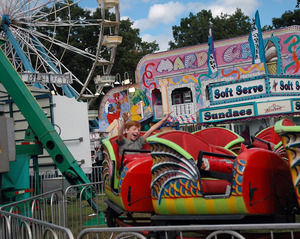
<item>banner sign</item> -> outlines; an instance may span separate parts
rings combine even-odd
[[[255,77],[254,79],[250,78],[233,81],[219,83],[211,84],[209,86],[209,95],[211,104],[220,104],[234,102],[244,100],[249,100],[257,98],[262,98],[268,92],[267,88],[266,79],[265,77],[257,79]]]
[[[226,107],[211,109],[200,110],[199,114],[200,118],[200,123],[207,123],[212,122],[229,120],[238,119],[255,116],[254,112],[254,108],[253,104],[248,104],[250,105],[241,105],[233,107]]]
[[[292,109],[290,100],[283,100],[281,101],[273,101],[267,102],[257,103],[257,115],[278,114],[283,113],[288,113],[292,112]]]
[[[200,109],[199,114],[200,119],[200,123],[213,123],[225,121],[238,120],[252,117],[258,117],[262,116],[271,117],[268,115],[281,115],[286,113],[288,114],[300,112],[300,99],[290,99],[273,101],[253,102],[235,105],[227,105],[223,107],[217,107],[204,109]]]
[[[250,48],[252,56],[252,63],[254,64],[262,62],[265,62],[265,54],[264,45],[261,28],[259,14],[258,9],[255,14],[255,16],[251,25],[248,41],[249,41]]]
[[[236,80],[232,80],[220,82],[215,82],[207,84],[208,92],[209,93],[208,98],[210,105],[218,105],[244,101],[249,101],[257,99],[275,97],[298,96],[300,95],[300,76],[291,76],[285,75],[273,76],[261,75],[254,77]]]
[[[218,69],[217,64],[215,51],[214,46],[212,31],[212,24],[210,24],[209,34],[208,41],[208,45],[209,47],[208,52],[208,56],[207,60],[208,70],[210,75],[218,71]]]
[[[293,105],[292,103],[293,109],[293,111],[296,112],[300,112],[300,99],[296,100],[293,100]]]
[[[292,95],[293,93],[298,94],[300,93],[300,79],[298,78],[293,78],[281,77],[283,78],[278,77],[278,78],[273,77],[269,79],[270,85],[270,92],[272,95],[273,96],[279,96]]]

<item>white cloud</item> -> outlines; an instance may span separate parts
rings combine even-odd
[[[94,7],[86,7],[83,9],[90,11],[92,15],[96,10],[96,8]]]
[[[142,19],[134,21],[134,23],[133,27],[136,28],[140,28],[141,30],[142,31],[156,26],[159,24],[171,24],[177,21],[178,17],[186,10],[185,5],[181,3],[172,1],[165,4],[155,4],[151,6],[147,18]]]
[[[246,0],[238,0],[232,1],[234,0],[228,0],[224,1],[220,9],[219,7],[222,1],[218,0],[217,3],[210,6],[214,15],[214,16],[222,14],[221,13],[221,12],[229,14],[233,14],[236,10],[236,8],[240,8],[246,16],[247,15],[251,17],[251,16],[259,6],[260,5],[258,0],[244,1]]]
[[[218,15],[219,17],[221,13],[228,14],[233,14],[236,10],[236,8],[240,8],[246,16],[247,15],[251,17],[251,16],[260,5],[261,4],[259,0],[215,0],[217,1],[213,1],[206,3],[208,4],[203,4],[200,2],[191,2],[187,4],[187,8],[189,12],[197,13],[203,10],[203,9],[207,10],[211,10],[214,17]]]
[[[233,14],[239,7],[245,15],[251,18],[262,3],[261,0],[214,0],[205,2],[205,4],[201,1],[194,1],[186,2],[182,0],[176,1],[170,1],[166,3],[162,4],[153,4],[149,9],[148,13],[147,18],[137,19],[133,19],[134,24],[133,25],[134,28],[139,28],[141,32],[143,40],[149,42],[156,40],[160,47],[160,50],[167,50],[169,41],[173,40],[172,36],[171,27],[173,25],[179,24],[181,18],[188,17],[190,12],[196,14],[204,9],[207,10],[211,10],[214,17],[222,15],[220,13],[227,14]],[[170,29],[159,35],[155,35],[155,33],[148,33],[153,31],[154,29],[159,27],[162,28],[162,25]],[[143,3],[152,2],[149,0],[142,0]],[[136,0],[123,0],[126,2],[132,2]],[[152,3],[157,1],[153,0]]]
[[[172,35],[159,35],[155,36],[148,34],[144,34],[146,35],[142,35],[141,37],[143,41],[150,42],[156,41],[157,44],[159,44],[160,51],[164,51],[168,50],[169,47],[168,42],[174,39],[170,36]]]
[[[180,16],[185,10],[185,5],[181,3],[177,2],[169,2],[165,4],[156,4],[151,7],[149,11],[148,18],[149,20],[153,22],[160,23],[169,24],[176,21],[179,15]]]
[[[179,19],[183,17],[187,17],[190,11],[195,14],[203,10],[211,10],[214,17],[222,13],[233,14],[236,10],[236,8],[241,8],[245,15],[251,16],[259,6],[260,4],[259,0],[214,0],[216,1],[211,1],[205,4],[201,2],[189,2],[171,1],[167,3],[163,4],[155,4],[150,7],[147,18],[143,18],[138,20],[134,20],[134,24],[133,27],[138,28],[143,32],[144,31],[151,28],[154,28],[160,24],[168,25],[169,24],[174,24]]]
[[[128,16],[123,16],[119,19],[121,20],[125,20],[130,19],[132,22],[132,19]]]
[[[131,9],[139,3],[139,0],[122,0],[124,1],[119,1],[120,8],[120,12],[121,12]]]
[[[151,27],[152,26],[153,26],[150,21],[149,21],[146,19],[142,19],[138,20],[134,20],[133,25],[132,27],[134,28],[138,28],[142,31],[143,31]]]

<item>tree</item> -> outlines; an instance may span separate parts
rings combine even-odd
[[[192,13],[189,14],[189,17],[183,18],[182,18],[180,22],[180,26],[172,26],[172,27],[174,42],[172,41],[169,42],[170,49],[174,49],[183,47],[188,46],[200,44],[207,41],[208,32],[209,28],[209,22],[211,18],[212,20],[212,15],[211,11],[202,10],[201,12],[200,12],[195,15]]]
[[[213,26],[213,36],[215,40],[226,39],[230,38],[247,34],[249,34],[251,25],[250,22],[250,18],[247,16],[245,16],[241,9],[237,8],[234,14],[230,15],[226,14],[221,14],[221,16],[217,16],[216,18],[212,20]]]
[[[294,12],[290,11],[286,11],[286,12],[282,14],[281,18],[273,18],[272,20],[273,28],[277,29],[278,28],[294,25],[300,25],[300,9],[295,9]]]
[[[213,17],[211,11],[203,10],[195,15],[191,12],[189,16],[190,17],[181,19],[180,26],[172,26],[174,41],[169,42],[170,49],[173,49],[188,46],[195,45],[207,42],[208,36],[209,26],[211,21],[213,25],[213,35],[215,40],[225,39],[242,35],[249,33],[250,27],[250,18],[247,16],[245,16],[241,9],[237,8],[234,14],[231,15],[222,13],[221,16]]]

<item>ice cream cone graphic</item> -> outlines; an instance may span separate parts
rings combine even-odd
[[[277,62],[278,58],[276,49],[275,44],[271,41],[270,40],[267,43],[266,47],[265,45],[265,53],[266,61],[269,73],[270,74],[277,74]]]

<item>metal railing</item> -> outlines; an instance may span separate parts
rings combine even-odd
[[[207,225],[169,226],[132,227],[126,228],[122,227],[112,228],[107,228],[104,219],[103,210],[107,207],[104,203],[105,196],[103,187],[101,166],[92,170],[92,174],[88,175],[96,183],[69,186],[64,189],[59,189],[48,192],[20,201],[0,207],[0,239],[21,238],[75,238],[82,239],[101,238],[105,239],[114,238],[146,238],[150,239],[163,238],[184,238],[188,235],[189,238],[204,238],[208,239],[217,238],[235,238],[240,239],[257,237],[255,236],[261,234],[266,237],[273,238],[300,238],[300,223],[270,224]],[[84,199],[85,193],[93,194],[93,199],[97,206],[95,211]]]
[[[6,239],[31,238],[63,238],[70,239],[74,238],[72,233],[69,229],[64,227],[65,224],[66,212],[64,205],[65,199],[63,189],[58,189],[53,191],[52,191],[10,204],[5,205],[0,208],[0,238]]]
[[[51,191],[57,188],[62,188],[63,190],[67,190],[65,189],[70,186],[70,185],[58,169],[53,169],[49,170],[39,171],[39,176],[37,177],[35,173],[36,172],[31,172],[30,175],[30,188],[34,189],[34,195]],[[86,172],[90,172],[91,173],[86,173],[92,183],[101,183],[102,181],[102,171],[103,167],[101,166],[92,166],[94,167],[84,168],[82,169]]]
[[[239,239],[252,238],[257,238],[261,237],[266,238],[292,238],[290,239],[299,238],[300,234],[300,223],[285,223],[281,224],[252,224],[218,225],[208,225],[168,226],[133,227],[119,228],[121,227],[113,228],[88,228],[81,231],[77,238],[79,239],[102,238],[140,238],[142,239],[147,238],[151,239],[162,238],[186,238],[186,234],[190,238],[203,238],[207,239],[228,238],[235,238]]]
[[[5,205],[0,208],[1,227],[0,238],[66,238],[61,236],[61,232],[58,233],[53,229],[66,228],[74,235],[78,235],[83,228],[92,227],[97,227],[105,225],[103,211],[105,207],[104,202],[103,184],[100,182],[98,183],[94,183],[70,186],[65,190],[59,189],[31,197],[31,198]],[[92,208],[85,200],[85,194],[93,195],[94,211]],[[45,237],[45,235],[52,235],[50,236]],[[73,237],[65,237],[69,239]],[[21,216],[21,221],[19,216]]]
[[[71,231],[67,228],[51,223],[45,221],[19,215],[12,213],[6,211],[0,210],[0,239],[21,239],[25,238],[32,239],[55,238],[68,239],[73,239],[74,237]]]
[[[67,212],[66,222],[66,226],[71,229],[73,233],[77,234],[86,227],[96,227],[106,225],[104,221],[104,217],[103,210],[107,207],[104,203],[104,193],[103,186],[102,182],[98,183],[95,183],[69,186],[65,191],[65,195],[66,201],[65,207]],[[86,200],[85,202],[85,194],[93,195],[93,199],[96,206],[93,210],[92,208]],[[77,187],[82,187],[81,191],[77,191]]]
[[[13,203],[7,204],[1,207],[0,206],[0,210],[6,211],[14,214],[18,214],[23,216],[32,218],[52,223],[63,226],[65,225],[66,211],[64,205],[65,200],[64,193],[63,189],[58,189],[52,191],[35,196],[28,199],[18,201]]]

